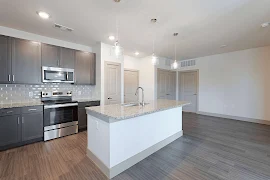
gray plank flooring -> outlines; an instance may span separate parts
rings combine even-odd
[[[193,114],[189,113],[183,113],[183,122],[184,136],[175,141],[147,158],[121,174],[114,178],[114,180],[134,179],[149,180],[163,179],[170,180],[225,180],[270,180],[270,126],[244,122],[226,119]]]
[[[183,122],[184,136],[173,142],[114,178],[112,180],[270,180],[270,126],[244,122],[220,118],[184,113],[183,116]],[[101,172],[86,156],[87,135],[85,131],[78,134],[46,142],[42,142],[0,152],[0,180],[94,180],[105,180],[106,178]]]

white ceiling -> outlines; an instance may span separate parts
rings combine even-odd
[[[156,35],[156,51],[157,55],[172,58],[174,49],[174,41],[177,45],[177,59],[187,59],[227,52],[263,46],[270,45],[270,28],[261,28],[260,25],[264,22],[270,21],[270,0],[162,0],[123,0],[119,3],[116,3],[112,0],[79,0],[75,1],[59,0],[0,0],[0,25],[54,38],[68,41],[85,45],[92,46],[98,41],[106,43],[114,44],[108,40],[108,35],[115,34],[116,28],[116,19],[118,19],[120,31],[120,43],[125,49],[126,54],[134,56],[135,49],[141,52],[140,57],[152,54],[152,41],[155,33]],[[61,31],[52,27],[54,22],[75,29],[71,33]],[[48,20],[43,20],[38,17],[36,13],[39,9],[48,12],[52,17]],[[154,25],[150,23],[150,18],[157,18],[158,22]],[[174,32],[179,32],[177,38],[172,37]],[[223,49],[219,47],[224,44],[229,45]]]

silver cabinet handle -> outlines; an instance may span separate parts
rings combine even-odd
[[[17,120],[18,126],[20,123],[20,118],[18,116]]]
[[[38,109],[30,109],[27,111],[36,111]]]
[[[14,112],[12,111],[7,111],[8,114]]]
[[[9,73],[8,78],[9,83],[11,81],[11,77]]]
[[[12,75],[12,80],[14,83],[15,79],[15,75]]]
[[[22,125],[24,122],[24,117],[22,117]]]

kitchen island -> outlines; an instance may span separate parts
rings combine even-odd
[[[124,106],[120,104],[91,107],[86,107],[88,126],[87,155],[100,169],[108,178],[112,178],[145,158],[183,135],[182,124],[182,106],[190,104],[186,102],[171,100],[157,100],[143,106]]]

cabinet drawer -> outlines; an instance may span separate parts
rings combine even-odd
[[[89,102],[79,102],[79,108],[83,108],[93,106],[100,106],[100,101],[91,101]]]
[[[42,112],[43,110],[43,106],[41,105],[39,106],[35,106],[23,107],[22,109],[22,113],[25,114],[29,113]]]
[[[0,116],[4,116],[13,115],[20,114],[21,112],[21,108],[6,108],[4,109],[0,109]]]

